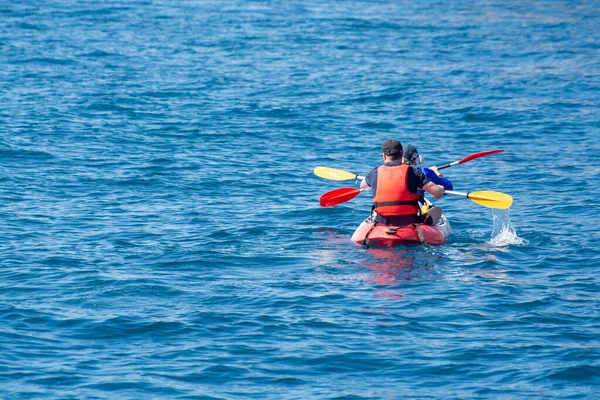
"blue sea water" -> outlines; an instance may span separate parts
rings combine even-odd
[[[145,398],[334,398],[338,399],[453,398],[598,398],[600,394],[600,250],[598,184],[600,180],[600,3],[593,1],[454,2],[445,0],[403,1],[128,0],[90,1],[0,1],[0,398]],[[445,172],[458,191],[495,190],[514,196],[510,211],[494,211],[458,197],[437,200],[455,230],[447,245],[386,249],[359,248],[348,239],[371,207],[367,193],[335,208],[319,208],[318,199],[323,192],[356,183],[325,181],[311,174],[318,164],[364,174],[380,162],[380,145],[387,137],[416,144],[428,165],[452,162],[474,152],[500,148],[506,152],[453,167]]]

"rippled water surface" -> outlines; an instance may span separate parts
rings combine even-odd
[[[89,1],[0,1],[0,397],[8,399],[51,398],[598,398],[600,394],[600,252],[598,184],[600,172],[600,6],[594,1],[457,2],[347,1]],[[356,183],[326,181],[311,174],[314,166],[323,165],[364,174],[380,162],[380,143],[391,137],[416,144],[428,165],[452,162],[472,153],[498,148],[506,151],[445,170],[458,191],[493,190],[511,194],[515,201],[509,212],[497,212],[456,196],[437,200],[455,230],[447,245],[386,249],[359,248],[348,239],[371,207],[367,193],[337,207],[321,209],[317,200],[323,192]]]

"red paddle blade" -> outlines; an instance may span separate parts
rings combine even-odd
[[[494,154],[500,153],[504,151],[503,149],[499,149],[495,150],[485,151],[469,155],[458,161],[458,165],[478,158]]]
[[[330,191],[326,193],[321,196],[319,202],[322,207],[328,207],[335,206],[342,203],[346,202],[354,198],[360,193],[360,189],[352,188],[341,188]]]

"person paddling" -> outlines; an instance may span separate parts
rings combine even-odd
[[[437,198],[443,197],[445,188],[432,182],[416,165],[408,165],[403,163],[403,149],[399,140],[389,139],[382,144],[382,153],[384,164],[373,169],[361,182],[360,187],[366,190],[372,189],[374,200],[373,210],[376,214],[375,222],[387,225],[402,226],[421,222],[419,206],[419,187]]]
[[[453,186],[450,180],[442,175],[439,171],[435,165],[429,168],[423,167],[418,168],[435,184],[443,186],[445,190],[453,190]],[[410,165],[416,165],[423,162],[423,157],[419,153],[416,147],[409,143],[404,150],[403,157],[403,163]]]
[[[421,214],[422,218],[422,222],[428,225],[432,225],[436,223],[442,213],[440,208],[429,203],[425,199],[423,190],[419,188]],[[442,175],[436,166],[432,166],[431,168],[417,167],[434,183],[443,186],[445,190],[449,191],[453,190],[453,186],[450,180]],[[423,157],[418,152],[417,148],[413,144],[408,144],[404,150],[403,157],[403,163],[409,165],[416,166],[424,161]]]

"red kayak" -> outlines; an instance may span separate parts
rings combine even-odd
[[[433,225],[415,224],[399,227],[380,224],[375,224],[372,217],[367,218],[357,229],[354,233],[351,239],[354,242],[371,246],[377,246],[388,247],[413,244],[424,244],[439,245],[447,243],[447,238],[452,232],[450,225],[446,218],[442,215],[437,224]]]

